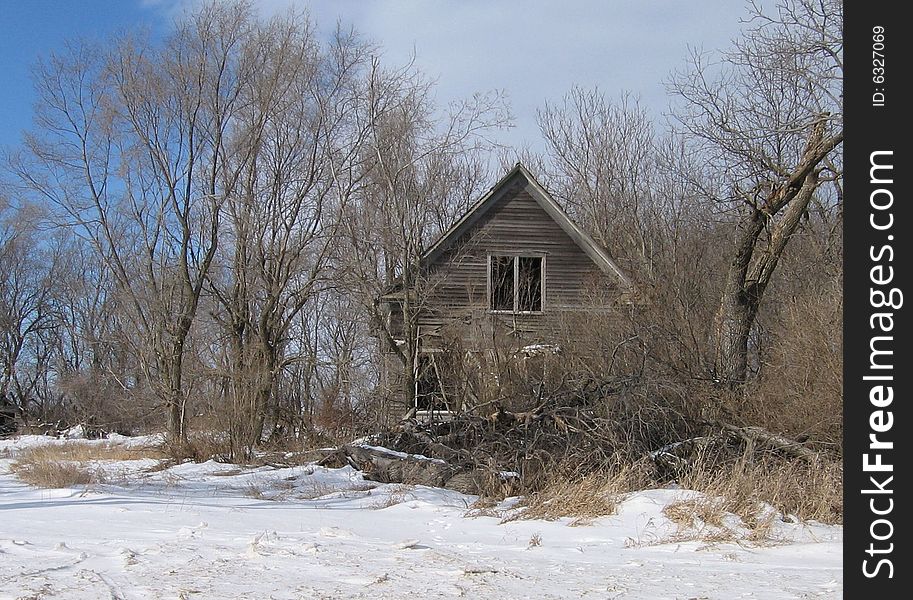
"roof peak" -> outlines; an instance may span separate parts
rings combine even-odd
[[[422,255],[421,262],[426,263],[434,262],[442,253],[461,237],[490,210],[505,193],[507,183],[517,174],[522,175],[527,182],[527,190],[536,202],[600,268],[604,272],[614,274],[625,287],[633,287],[632,281],[617,265],[603,248],[599,245],[569,217],[564,210],[520,160],[513,167],[455,223],[438,238]]]

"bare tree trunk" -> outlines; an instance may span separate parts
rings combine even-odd
[[[820,182],[817,165],[842,139],[842,135],[823,141],[823,125],[817,125],[811,135],[805,158],[793,177],[770,194],[762,210],[754,210],[740,222],[736,254],[728,269],[715,324],[716,334],[716,349],[715,372],[719,380],[730,385],[738,385],[746,380],[747,374],[749,337],[766,289],[789,240],[798,227]],[[761,246],[762,234],[769,230],[766,244]],[[779,219],[773,222],[773,215],[784,208]]]
[[[748,356],[748,341],[754,318],[753,309],[746,305],[739,296],[729,296],[722,301],[717,318],[718,341],[716,347],[716,377],[720,380],[734,385],[745,381],[747,376]]]
[[[763,231],[764,220],[761,212],[755,211],[744,219],[739,228],[739,241],[736,253],[728,269],[716,318],[716,350],[715,365],[716,377],[722,381],[739,383],[745,380],[747,373],[748,343],[750,332],[756,316],[760,298],[746,289],[746,280],[748,269],[760,235]]]
[[[722,383],[737,387],[747,378],[749,340],[765,291],[789,240],[796,231],[822,180],[840,181],[843,161],[835,150],[843,141],[842,93],[843,49],[841,30],[842,4],[839,0],[783,0],[769,13],[756,2],[749,5],[750,25],[731,50],[721,54],[719,62],[700,53],[692,54],[692,70],[673,74],[671,89],[684,101],[672,111],[689,151],[685,168],[679,173],[697,196],[713,200],[728,214],[737,214],[734,251],[726,272],[713,324],[714,376]]]
[[[259,351],[257,364],[254,368],[257,375],[257,385],[254,391],[255,396],[255,407],[254,414],[250,416],[252,420],[250,444],[252,448],[269,439],[271,432],[266,429],[274,424],[268,422],[270,403],[275,400],[274,395],[278,373],[278,366],[279,358],[277,350],[270,343],[261,342],[262,346]]]
[[[171,366],[171,371],[169,374],[169,388],[166,393],[167,401],[168,423],[168,432],[173,441],[178,442],[185,442],[187,438],[186,434],[184,410],[184,400],[182,386],[182,372],[181,358],[179,357]]]

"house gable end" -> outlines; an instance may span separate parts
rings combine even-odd
[[[544,188],[535,179],[523,165],[519,163],[508,173],[459,220],[434,243],[424,254],[421,261],[424,268],[431,268],[466,236],[492,216],[505,199],[519,188],[529,194],[536,203],[564,232],[591,261],[603,272],[616,278],[621,287],[627,289],[633,287],[631,281],[606,253],[587,233],[577,226]]]

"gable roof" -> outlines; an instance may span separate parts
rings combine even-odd
[[[510,184],[520,177],[526,180],[525,189],[537,203],[602,271],[617,278],[624,287],[632,288],[633,284],[630,279],[595,241],[573,221],[554,199],[526,168],[519,162],[503,177],[452,226],[439,237],[437,241],[428,248],[420,259],[420,263],[427,265],[433,263],[449,248],[487,214],[510,189]]]

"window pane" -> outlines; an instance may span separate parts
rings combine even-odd
[[[519,280],[517,284],[518,290],[518,311],[542,311],[542,257],[519,257],[518,272]]]
[[[495,256],[491,256],[491,290],[490,307],[494,310],[505,310],[510,311],[514,310],[514,278],[513,257]]]

